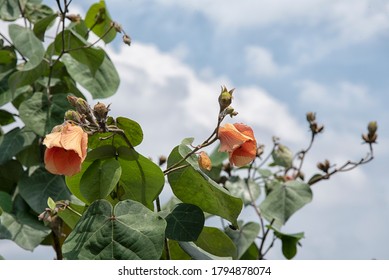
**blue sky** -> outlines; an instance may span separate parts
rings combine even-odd
[[[155,158],[167,153],[184,138],[194,136],[199,142],[211,132],[218,109],[216,99],[222,84],[235,89],[234,107],[239,113],[235,120],[253,126],[258,141],[270,148],[271,136],[279,136],[284,144],[296,151],[308,145],[309,133],[304,114],[309,111],[316,111],[319,122],[325,124],[325,133],[319,137],[307,159],[306,175],[313,174],[317,162],[327,158],[340,165],[348,159],[357,160],[366,155],[368,147],[361,145],[361,133],[365,132],[368,121],[375,120],[379,123],[379,144],[375,148],[375,161],[348,173],[340,174],[331,180],[315,185],[313,202],[292,217],[283,230],[291,233],[305,231],[305,237],[296,259],[389,259],[389,247],[386,241],[389,231],[389,190],[386,177],[389,154],[388,112],[389,96],[389,3],[384,0],[261,0],[257,1],[135,0],[130,1],[106,0],[112,18],[120,23],[133,40],[132,47],[122,46],[120,39],[107,49],[121,76],[121,85],[117,94],[104,102],[111,103],[112,114],[127,116],[139,122],[144,130],[145,138],[140,148],[142,153]],[[53,258],[43,248],[31,254],[22,252],[4,241],[0,254],[9,258]],[[83,14],[94,1],[73,1],[73,11]],[[278,243],[268,257],[272,259],[282,258]],[[251,219],[248,213],[243,219]]]

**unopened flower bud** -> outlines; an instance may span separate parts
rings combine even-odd
[[[327,159],[323,162],[319,162],[317,165],[317,168],[322,171],[326,173],[328,173],[328,171],[330,167],[330,163]]]
[[[225,114],[228,115],[226,114],[230,115],[231,118],[239,114],[238,113],[238,112],[234,110],[234,108],[230,106],[228,106],[225,110]]]
[[[313,112],[309,112],[306,114],[306,118],[309,123],[310,121],[310,123],[315,121],[316,119],[316,114]]]
[[[371,121],[370,123],[369,121],[368,128],[368,133],[371,135],[375,134],[377,130],[378,126],[377,127],[377,122],[375,121]]]
[[[99,102],[94,106],[93,111],[93,113],[95,117],[98,122],[106,119],[109,111],[109,105],[107,106],[104,104]]]
[[[362,139],[367,143],[371,144],[376,142],[378,136],[376,132],[378,127],[376,121],[370,121],[367,128],[368,130],[368,134],[362,134]]]
[[[74,107],[76,107],[78,97],[77,99],[77,97],[72,95],[68,95],[67,98],[68,102]]]
[[[131,40],[130,36],[129,36],[126,34],[124,34],[122,38],[124,43],[129,46],[131,45]]]
[[[264,152],[264,145],[259,145],[257,149],[257,157],[260,157]]]
[[[232,96],[234,89],[231,89],[229,92],[225,86],[222,86],[220,95],[219,96],[218,100],[220,107],[220,112],[221,112],[227,108],[228,107],[229,107],[232,102]]]
[[[81,98],[77,98],[77,101],[75,106],[78,113],[82,114],[86,114],[90,113],[90,108],[89,104],[85,100]]]
[[[65,114],[64,119],[69,121],[73,121],[77,123],[81,123],[81,118],[79,113],[73,110],[68,110]]]
[[[203,151],[201,151],[198,158],[198,163],[200,167],[201,168],[210,171],[212,168],[212,164],[210,159],[208,155]]]
[[[118,23],[114,21],[113,22],[112,20],[111,25],[116,31],[116,32],[121,33],[122,33],[122,26]]]
[[[167,159],[166,156],[160,156],[159,159],[159,166],[162,166],[165,162],[166,164]]]

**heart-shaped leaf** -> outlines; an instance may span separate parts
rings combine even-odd
[[[309,185],[303,182],[299,181],[289,181],[284,184],[272,190],[266,198],[260,205],[259,207],[263,215],[269,222],[274,220],[273,225],[277,228],[286,223],[286,222],[294,213],[312,200],[312,193],[311,189]]]
[[[173,239],[179,241],[196,241],[203,228],[205,219],[204,214],[200,208],[194,205],[181,203],[168,215],[165,219],[167,223],[166,232],[166,238]]]
[[[138,259],[159,259],[162,253],[164,242],[164,234],[166,225],[166,221],[140,203],[129,200],[121,201],[113,207],[107,200],[98,200],[93,203],[85,212],[80,220],[74,229],[65,241],[62,248],[64,256],[67,259]]]

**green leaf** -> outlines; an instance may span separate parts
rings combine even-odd
[[[277,188],[270,192],[270,193],[260,205],[259,207],[264,217],[269,221],[275,220],[273,225],[277,227],[286,223],[286,222],[294,213],[312,200],[312,192],[308,184],[298,181],[289,181]]]
[[[215,166],[219,166],[223,165],[223,163],[227,158],[228,160],[228,153],[226,152],[219,152],[220,143],[214,149],[210,155],[209,156],[212,162],[212,165]]]
[[[294,234],[288,234],[282,233],[273,228],[275,236],[281,240],[282,242],[282,250],[283,254],[286,258],[290,260],[291,259],[297,254],[297,245],[300,245],[299,242],[303,237],[304,239],[304,232],[302,232]]]
[[[176,197],[185,203],[197,205],[205,212],[223,217],[229,221],[235,226],[237,226],[237,218],[241,211],[243,203],[241,199],[233,196],[217,184],[204,174],[195,169],[191,166],[187,166],[187,167],[179,169],[168,174],[168,180]],[[168,167],[169,167],[183,159],[177,146],[168,157]],[[188,163],[183,163],[182,166]]]
[[[237,249],[235,245],[229,237],[223,232],[220,229],[212,227],[204,227],[198,239],[194,243],[201,248],[210,254],[215,255],[221,257],[231,257],[236,260],[237,253]]]
[[[5,163],[1,165],[0,166],[0,190],[8,193],[12,195],[13,194],[19,180],[23,173],[23,166],[16,160],[10,160]]]
[[[53,14],[53,11],[49,6],[35,3],[31,3],[31,0],[30,1],[26,3],[25,10],[25,14],[28,20],[33,23],[35,24],[44,18],[48,16]]]
[[[138,202],[127,200],[120,202],[113,207],[108,201],[102,200],[98,200],[89,206],[74,229],[65,241],[62,248],[64,256],[67,259],[138,259],[159,259],[162,253],[164,242],[164,235],[166,222],[155,213],[151,211]]]
[[[248,205],[257,200],[260,194],[260,186],[254,181],[250,179],[247,181],[237,176],[231,176],[228,181],[226,181],[225,187],[229,190],[231,194],[242,199],[245,206]]]
[[[105,1],[100,0],[100,2],[92,5],[89,9],[86,15],[85,20],[87,27],[91,29],[98,37],[102,38],[105,43],[111,42],[116,36],[117,31],[113,28],[111,28],[111,24],[112,20],[105,4]]]
[[[8,82],[10,91],[12,95],[12,96],[11,100],[15,99],[17,96],[29,90],[29,87],[25,87],[30,85],[33,84],[42,77],[47,68],[47,63],[43,61],[43,62],[39,64],[39,65],[32,69],[27,71],[17,71],[10,75]],[[23,88],[21,90],[17,91],[19,88]]]
[[[169,253],[170,254],[169,259],[166,255],[166,250],[163,250],[163,254],[162,255],[161,260],[168,260],[166,259],[173,260],[191,260],[192,258],[180,247],[179,242],[174,240],[168,239]]]
[[[80,181],[80,191],[83,197],[87,200],[89,204],[98,199],[102,199],[107,197],[116,186],[122,173],[122,169],[119,163],[116,159],[108,159],[106,160],[97,160],[92,163],[83,174]]]
[[[14,51],[13,50],[1,49],[0,52],[0,64],[10,64],[16,60],[16,56]]]
[[[11,212],[12,210],[12,199],[11,195],[5,192],[1,191],[0,192],[0,207],[3,211],[7,212]],[[0,214],[1,216],[1,212]]]
[[[272,171],[268,169],[264,169],[258,168],[257,171],[261,176],[261,177],[265,178],[269,178],[269,177],[273,176],[273,175]]]
[[[47,100],[47,95],[41,92],[35,92],[30,98],[26,100],[21,103],[19,109],[20,117],[26,125],[29,128],[34,131],[37,135],[43,136],[50,132],[53,127],[58,124],[63,123],[63,117],[66,111],[72,108],[66,98],[66,94],[57,94],[52,97],[51,101]]]
[[[53,13],[43,18],[34,24],[34,26],[33,31],[37,38],[38,38],[42,41],[44,41],[44,36],[47,29],[51,26],[54,21],[58,16],[58,14],[57,13]]]
[[[17,154],[16,153],[16,158],[23,166],[28,167],[36,166],[40,165],[43,161],[43,157],[41,147],[39,141],[40,141],[39,137],[36,137],[32,144],[28,146],[21,151]]]
[[[43,168],[38,168],[35,172],[28,176],[27,171],[24,175],[20,180],[18,185],[19,187],[20,194],[23,198],[28,204],[36,213],[40,213],[44,211],[47,205],[47,201],[50,196],[54,201],[70,199],[70,194],[66,186],[63,176],[54,175],[48,172]]]
[[[21,213],[18,215],[14,215],[4,212],[2,212],[0,216],[0,239],[8,239],[13,241],[17,244],[23,249],[31,251],[38,246],[51,231],[49,228],[45,227],[42,223],[38,221],[37,217],[30,215],[27,213]]]
[[[123,146],[118,148],[119,158],[118,159],[123,171],[119,183],[123,188],[125,193],[119,198],[124,199],[131,199],[139,202],[151,209],[153,208],[153,202],[161,192],[165,182],[165,179],[162,171],[159,166],[143,156],[137,153],[132,149]]]
[[[106,54],[103,62],[97,70],[96,73],[92,73],[87,65],[80,63],[69,54],[64,54],[62,57],[62,61],[65,65],[71,77],[83,87],[90,92],[93,98],[106,98],[112,96],[117,90],[119,85],[120,79],[114,65]]]
[[[259,251],[257,246],[255,242],[253,242],[246,251],[247,252],[244,252],[240,259],[241,260],[258,260]]]
[[[115,158],[117,154],[116,153],[116,148],[110,145],[104,145],[99,147],[98,147],[89,151],[85,160],[88,161],[94,161],[100,159],[104,159]]]
[[[5,110],[0,109],[0,126],[4,126],[12,123],[16,121],[15,120],[13,114]]]
[[[45,49],[42,43],[35,35],[31,29],[20,26],[16,24],[10,24],[9,27],[9,35],[13,43],[18,50],[24,57],[28,59],[28,62],[25,64],[23,69],[24,71],[33,69],[41,63],[43,59],[45,53]]]
[[[2,20],[9,21],[13,21],[19,18],[20,16],[20,9],[18,5],[18,2],[14,0],[0,0],[0,17]]]
[[[269,180],[265,182],[265,185],[266,195],[270,195],[268,194],[275,189],[281,188],[283,184],[283,182],[276,179],[272,180]]]
[[[180,247],[190,256],[195,260],[230,260],[233,258],[229,257],[221,257],[213,255],[199,247],[195,244],[192,242],[179,242]]]
[[[232,230],[230,227],[226,228],[226,233],[231,239],[234,243],[237,249],[237,258],[240,259],[243,255],[249,248],[258,236],[260,228],[259,224],[253,222],[249,222],[247,223],[238,227],[240,228],[236,230]]]
[[[64,49],[76,60],[80,63],[86,65],[89,69],[90,73],[94,76],[96,72],[103,62],[105,57],[105,51],[101,49],[88,46],[90,44],[75,32],[71,30],[65,30],[63,34],[59,33],[56,37],[54,45],[55,45],[55,50],[59,53]],[[65,40],[65,43],[62,41]]]
[[[56,203],[50,196],[47,200],[47,205],[51,210],[55,210],[56,206]]]
[[[0,165],[3,164],[9,160],[15,155],[26,147],[32,143],[35,138],[35,134],[32,132],[25,129],[15,128],[3,136],[0,137],[0,151],[2,151],[0,154]]]
[[[167,223],[166,232],[166,238],[173,239],[179,241],[196,241],[203,228],[205,219],[204,214],[200,208],[194,205],[181,203],[177,205],[174,209],[165,219]]]
[[[126,136],[131,143],[133,147],[134,147],[140,144],[143,140],[143,132],[141,126],[136,122],[130,119],[122,117],[119,117],[116,119],[117,127],[123,130]]]
[[[315,174],[308,180],[308,184],[311,185],[312,185],[322,180],[323,179],[323,175],[321,174]]]

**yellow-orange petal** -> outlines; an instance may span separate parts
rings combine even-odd
[[[230,124],[226,124],[223,126],[219,127],[218,135],[220,142],[220,146],[219,151],[224,152],[231,152],[235,149],[241,146],[241,145],[249,140],[253,140],[252,137],[247,136],[245,135],[237,129],[235,125]]]
[[[53,132],[51,133],[46,135],[44,140],[43,143],[47,148],[58,147],[62,147],[61,142],[61,132]]]
[[[87,133],[85,133],[81,127],[74,125],[73,125],[69,123],[65,125],[61,133],[61,145],[64,149],[68,150],[72,150],[76,152],[82,161],[85,159],[87,151],[87,142],[88,138]]]
[[[242,123],[236,123],[234,124],[233,124],[236,129],[243,134],[248,137],[252,140],[255,140],[254,133],[251,127],[248,126]]]

